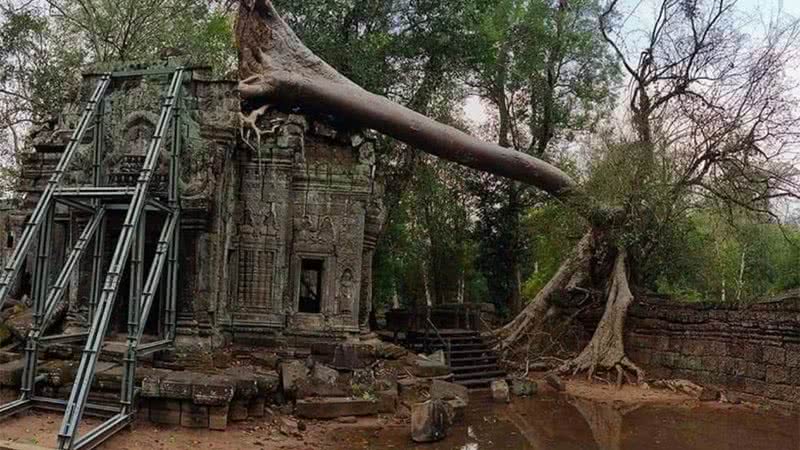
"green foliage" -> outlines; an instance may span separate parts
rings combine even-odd
[[[742,217],[733,223],[726,217],[707,211],[694,214],[681,224],[682,232],[673,236],[665,236],[664,241],[670,242],[671,251],[658,260],[646,265],[644,269],[648,274],[648,284],[651,289],[685,300],[743,303],[754,301],[786,290],[800,287],[800,272],[797,268],[800,261],[800,229],[755,221]]]
[[[151,60],[172,53],[188,54],[196,63],[210,64],[222,72],[231,70],[235,65],[232,31],[232,18],[225,11],[206,0],[155,0],[145,2],[134,0],[48,0],[53,20],[68,34],[79,39],[72,45],[82,48],[94,62]]]
[[[402,304],[424,303],[429,296],[434,304],[453,303],[461,299],[466,302],[484,301],[486,294],[485,283],[482,276],[475,268],[477,253],[471,237],[472,226],[468,216],[469,212],[458,177],[460,170],[435,161],[427,161],[417,167],[412,184],[414,188],[405,192],[397,208],[393,209],[386,231],[379,244],[375,264],[374,298],[377,304],[391,305],[396,293]]]
[[[553,201],[540,207],[528,210],[524,219],[524,228],[526,235],[530,236],[535,250],[536,258],[533,264],[532,273],[523,284],[522,293],[525,300],[530,300],[538,293],[557,271],[567,254],[575,245],[585,231],[585,222],[564,204]]]

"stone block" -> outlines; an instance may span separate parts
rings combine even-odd
[[[217,376],[208,376],[206,377],[198,377],[192,387],[192,402],[198,405],[213,406],[218,406],[226,404],[233,398],[235,390],[233,381],[227,377]]]
[[[276,353],[272,352],[254,352],[249,355],[254,364],[273,370],[277,369],[280,361],[280,357]]]
[[[492,397],[495,402],[499,402],[506,403],[510,402],[510,393],[508,383],[504,380],[496,380],[491,383],[490,387],[492,395]]]
[[[265,413],[266,398],[261,396],[251,398],[248,407],[248,413],[249,417],[259,418],[264,417]]]
[[[705,402],[716,401],[720,400],[721,396],[721,392],[717,389],[711,386],[705,386],[701,391],[699,396],[699,400]]]
[[[464,386],[440,380],[434,380],[431,385],[430,392],[431,398],[441,400],[449,400],[458,398],[468,403],[469,397],[468,389]]]
[[[519,396],[531,396],[536,394],[538,389],[538,385],[534,382],[530,380],[522,378],[515,378],[511,380],[511,391],[514,395]]]
[[[350,395],[350,391],[338,386],[311,380],[302,380],[298,385],[295,391],[295,398],[299,399],[315,397],[344,397]]]
[[[181,421],[181,415],[182,405],[180,400],[176,400],[157,398],[150,399],[150,421],[155,423],[169,425],[180,425]]]
[[[793,386],[781,385],[773,385],[771,384],[766,387],[765,396],[771,399],[776,400],[783,401],[796,402],[800,395],[797,388]]]
[[[243,421],[248,419],[249,415],[249,400],[236,398],[231,401],[229,408],[228,419],[231,421]]]
[[[778,384],[787,383],[789,376],[789,371],[786,367],[777,365],[768,365],[766,369],[766,382],[770,384]]]
[[[763,357],[765,362],[769,364],[780,365],[784,365],[786,362],[786,352],[785,348],[768,346],[769,347],[764,347],[764,352]]]
[[[566,386],[559,376],[553,373],[549,373],[545,378],[546,383],[552,387],[558,392],[562,392],[566,391]]]
[[[19,359],[12,361],[0,365],[0,386],[9,387],[16,387],[20,386],[22,374],[24,367],[24,359]]]
[[[193,395],[193,387],[195,383],[195,374],[188,372],[179,372],[171,372],[161,380],[159,387],[160,397],[172,399],[191,400]]]
[[[451,372],[448,366],[437,361],[416,357],[410,367],[412,375],[422,378],[438,377],[447,375]]]
[[[209,413],[208,406],[197,405],[190,401],[181,401],[181,415],[180,422],[181,426],[189,428],[209,428]]]
[[[759,363],[763,361],[763,346],[755,344],[746,343],[744,344],[730,345],[728,349],[730,355],[755,363]]]
[[[311,374],[311,379],[315,381],[320,383],[333,385],[337,382],[339,374],[336,370],[325,366],[319,363],[315,363],[312,369]]]
[[[461,423],[465,420],[466,414],[467,403],[459,398],[448,400],[445,403],[447,408],[448,416],[448,420],[451,425]]]
[[[396,412],[399,399],[399,394],[397,389],[389,389],[376,392],[377,402],[377,412],[380,413],[390,414]]]
[[[144,397],[160,397],[160,378],[157,376],[147,376],[142,380],[140,396]]]
[[[800,345],[787,345],[785,351],[786,365],[790,367],[800,367]]]
[[[367,400],[339,397],[341,398],[326,398],[298,400],[296,404],[295,414],[300,417],[311,419],[333,419],[338,417],[351,416],[361,416],[377,414],[379,406],[377,402]]]
[[[446,404],[440,400],[430,400],[430,401],[413,405],[411,415],[411,432],[413,441],[419,443],[424,443],[440,441],[446,437],[449,419]]]
[[[220,406],[208,406],[209,416],[209,424],[208,426],[210,430],[224,431],[227,427],[229,408],[228,404]]]
[[[277,372],[258,372],[253,375],[256,381],[259,396],[269,396],[278,391],[280,384],[280,378]]]
[[[308,374],[308,369],[305,364],[299,361],[292,361],[288,362],[282,362],[280,372],[281,380],[281,385],[284,392],[294,392],[301,381],[306,381]]]
[[[332,367],[342,370],[350,370],[350,371],[363,368],[364,364],[359,357],[357,349],[355,345],[348,343],[344,343],[337,346],[334,352],[334,356],[332,364]]]
[[[788,368],[788,372],[786,384],[796,386],[800,386],[800,368]]]

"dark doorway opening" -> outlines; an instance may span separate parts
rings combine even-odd
[[[324,266],[324,261],[320,259],[301,259],[301,266],[299,296],[299,312],[304,313],[321,313],[322,291],[322,285]]]

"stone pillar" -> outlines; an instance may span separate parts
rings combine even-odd
[[[385,218],[385,214],[381,199],[382,199],[382,192],[374,193],[368,204],[365,223],[365,231],[362,262],[362,269],[359,317],[359,327],[362,334],[370,333],[370,318],[373,310],[372,273],[372,269],[373,259],[378,238]]]

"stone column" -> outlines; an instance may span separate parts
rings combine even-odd
[[[364,243],[363,248],[361,285],[359,316],[359,327],[362,334],[370,333],[370,318],[373,310],[372,273],[372,267],[376,245],[384,220],[385,216],[380,193],[373,193],[366,212]]]

